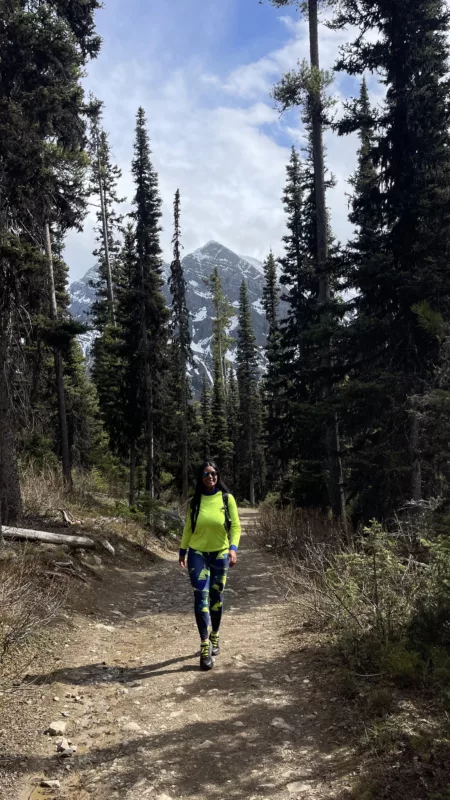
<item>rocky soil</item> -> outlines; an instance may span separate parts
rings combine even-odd
[[[198,670],[198,640],[192,609],[192,594],[186,573],[179,569],[175,554],[159,550],[150,555],[137,551],[117,559],[104,559],[99,579],[81,588],[67,628],[50,635],[48,652],[30,665],[28,677],[14,695],[1,699],[0,744],[0,800],[146,800],[226,800],[286,800],[296,798],[345,800],[351,796],[355,761],[347,710],[335,694],[333,666],[288,602],[282,567],[259,547],[252,528],[258,520],[251,512],[243,512],[246,529],[237,567],[231,572],[227,594],[227,608],[222,635],[222,654],[209,674]]]

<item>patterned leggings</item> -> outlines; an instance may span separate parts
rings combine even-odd
[[[223,610],[223,595],[227,578],[229,560],[228,551],[211,553],[189,550],[187,562],[190,580],[194,590],[195,606],[195,616],[201,639],[204,640],[208,639],[210,627],[216,633],[219,629]]]

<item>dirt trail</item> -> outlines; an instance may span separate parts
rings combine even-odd
[[[278,565],[257,548],[250,528],[257,518],[250,512],[243,512],[245,529],[237,568],[230,573],[222,636],[223,652],[210,674],[198,670],[198,640],[192,610],[192,593],[185,573],[178,569],[175,555],[161,553],[153,563],[143,565],[138,561],[130,569],[111,567],[91,594],[91,617],[78,613],[70,643],[52,670],[32,676],[31,691],[45,693],[46,705],[42,728],[67,712],[67,737],[77,745],[77,754],[66,760],[57,758],[55,738],[40,736],[36,744],[41,752],[27,757],[20,790],[8,800],[40,800],[51,798],[70,800],[146,800],[180,800],[190,798],[197,800],[286,800],[291,797],[347,799],[352,781],[352,752],[345,744],[349,734],[332,687],[332,671],[303,638],[284,596],[284,581]],[[37,785],[43,777],[61,780],[61,790],[44,790]]]

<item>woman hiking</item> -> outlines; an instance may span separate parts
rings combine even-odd
[[[187,565],[191,582],[194,590],[195,606],[195,616],[201,639],[200,667],[203,671],[213,669],[214,663],[212,656],[220,655],[219,632],[223,609],[223,596],[229,567],[236,565],[241,529],[236,502],[221,479],[219,471],[215,463],[208,460],[203,463],[199,470],[195,492],[190,502],[179,555],[179,562],[182,568],[186,567],[186,554],[188,550]]]

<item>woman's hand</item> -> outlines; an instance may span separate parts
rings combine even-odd
[[[234,567],[237,561],[237,552],[234,550],[230,550],[229,553],[229,566],[230,568]]]
[[[179,563],[180,567],[185,568],[186,568],[186,556],[180,556],[179,559]]]

